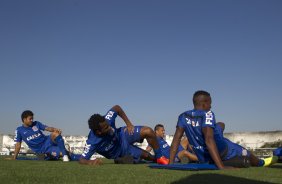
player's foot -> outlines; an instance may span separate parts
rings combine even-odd
[[[161,157],[157,159],[157,163],[163,165],[168,165],[169,163],[169,159],[168,159],[164,156]]]
[[[63,158],[64,163],[65,162],[69,162],[70,161],[68,155],[64,155]]]
[[[134,164],[134,158],[132,156],[128,155],[127,155],[123,157],[121,157],[114,159],[114,163],[117,164]]]
[[[264,160],[264,165],[262,166],[266,167],[270,166],[276,163],[277,163],[278,159],[278,157],[276,156],[271,156],[273,157],[269,157],[262,160]]]

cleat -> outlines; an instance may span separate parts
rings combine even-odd
[[[278,159],[278,157],[276,156],[272,156],[274,157],[270,157],[263,159],[264,161],[264,165],[262,166],[266,167],[270,166],[276,163],[277,163]]]
[[[169,159],[168,159],[164,156],[161,157],[157,159],[157,163],[163,165],[168,165],[169,163]]]
[[[63,162],[69,162],[70,161],[68,155],[64,155],[63,158]]]

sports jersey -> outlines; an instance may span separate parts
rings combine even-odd
[[[14,141],[17,142],[22,142],[22,140],[28,145],[30,149],[37,153],[40,153],[41,149],[42,146],[47,138],[42,132],[43,131],[44,131],[47,126],[38,121],[34,121],[31,126],[27,127],[26,127],[23,125],[18,127],[15,132],[15,136]]]
[[[167,157],[165,158],[170,158],[170,147],[168,143],[161,137],[157,136],[157,140],[160,147],[162,151],[163,156]],[[176,158],[177,158],[177,154],[181,151],[185,149],[180,145],[179,144],[178,149],[176,154]]]
[[[119,157],[122,151],[121,146],[121,140],[119,134],[121,130],[122,129],[116,129],[115,122],[116,116],[117,118],[117,113],[112,109],[107,112],[108,113],[104,116],[106,121],[111,127],[112,129],[112,133],[102,137],[95,135],[95,133],[91,130],[89,134],[87,139],[86,144],[82,157],[88,160],[92,155],[96,152],[104,156],[109,159],[113,159]]]
[[[204,135],[202,131],[203,128],[208,127],[212,128],[214,131],[214,139],[218,149],[219,153],[219,154],[223,152],[224,152],[227,147],[227,144],[220,129],[216,128],[216,121],[214,113],[211,111],[203,111],[197,110],[193,110],[187,111],[181,114],[178,119],[177,126],[184,128],[185,133],[188,138],[189,142],[198,158],[199,162],[206,162],[211,161],[211,158],[206,145],[205,142]]]

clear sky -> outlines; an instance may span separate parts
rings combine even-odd
[[[164,123],[168,134],[174,133],[178,115],[185,111],[193,108],[192,95],[196,90],[203,89],[211,93],[213,100],[212,110],[216,113],[216,120],[226,122],[226,132],[278,130],[282,130],[281,113],[282,73],[282,0],[233,0],[155,1],[138,0],[120,1],[113,0],[89,1],[74,0],[27,1],[0,0],[0,133],[14,133],[15,128],[21,124],[20,114],[23,110],[30,109],[35,113],[35,119],[48,125],[63,129],[63,134],[88,135],[87,119],[94,113],[105,114],[107,110],[116,104],[121,105],[134,125],[147,125],[152,127],[157,123]],[[116,126],[120,126],[124,123],[119,119]]]

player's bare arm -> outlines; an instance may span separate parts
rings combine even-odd
[[[215,164],[218,168],[219,169],[223,169],[225,168],[223,163],[219,155],[219,153],[217,147],[215,143],[213,131],[213,129],[209,127],[205,127],[201,129],[204,135],[205,141],[206,146],[207,144],[207,148]]]
[[[14,157],[12,158],[16,160],[21,148],[21,142],[17,142],[15,145]]]
[[[63,132],[61,130],[53,127],[46,127],[45,130],[51,132],[58,132],[56,133],[60,134]]]
[[[80,158],[79,163],[85,165],[91,165],[96,166],[97,165],[98,166],[103,164],[101,159],[89,160],[83,159],[85,158]]]
[[[134,126],[133,125],[123,110],[119,105],[116,105],[111,108],[116,112],[117,112],[118,115],[122,118],[125,123],[127,127],[127,132],[128,130],[129,134],[133,134],[134,130]]]
[[[170,150],[170,159],[169,164],[173,164],[176,153],[178,149],[178,147],[180,143],[182,137],[184,133],[184,128],[178,127],[177,127],[174,135]]]

